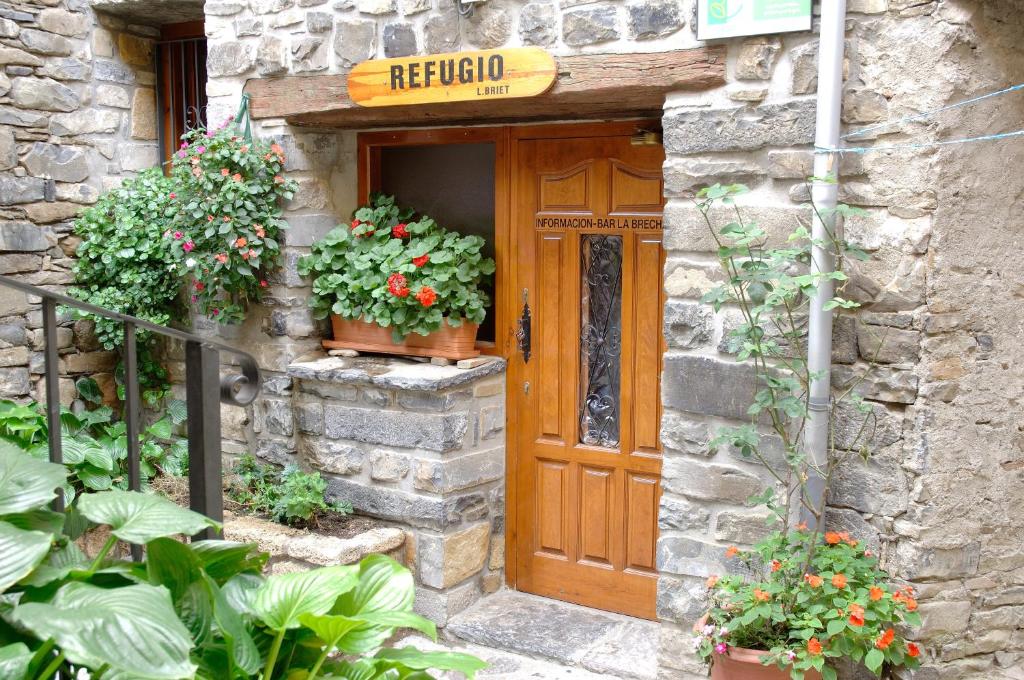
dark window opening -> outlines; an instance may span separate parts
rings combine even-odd
[[[395,196],[398,203],[430,216],[442,227],[463,233],[482,236],[485,240],[484,256],[495,258],[495,143],[466,143],[418,146],[383,147],[380,152],[380,188],[383,193]],[[484,322],[479,329],[478,341],[495,342],[495,291],[493,278],[483,286],[492,301]]]
[[[202,20],[161,26],[161,38],[156,50],[158,135],[162,162],[169,161],[180,144],[181,136],[188,130],[206,125],[207,97],[206,93],[207,75],[206,67],[207,43]]]

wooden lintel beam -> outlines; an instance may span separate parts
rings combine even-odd
[[[423,105],[365,108],[353,103],[348,95],[347,74],[339,74],[250,79],[244,90],[251,95],[250,109],[253,119],[286,118],[291,124],[322,127],[358,128],[523,120],[588,119],[642,115],[660,111],[669,91],[709,89],[725,83],[725,49],[722,45],[692,49],[655,53],[575,55],[557,58],[558,75],[554,86],[542,96],[520,99],[485,100]]]

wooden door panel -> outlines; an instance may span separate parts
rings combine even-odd
[[[663,318],[662,271],[664,258],[661,239],[638,234],[634,255],[634,287],[633,360],[633,394],[647,395],[649,401],[635,405],[632,415],[634,442],[633,452],[659,453],[660,448],[659,437],[660,415],[660,377],[663,346]],[[650,408],[652,400],[656,408]]]
[[[509,407],[516,410],[515,454],[517,474],[508,481],[516,508],[515,585],[519,589],[599,608],[653,619],[657,586],[655,556],[661,464],[658,430],[660,420],[659,377],[662,352],[661,231],[663,149],[632,146],[624,136],[571,139],[526,139],[517,141],[512,225],[517,234],[516,291],[526,291],[533,319],[533,357],[526,363],[521,354],[512,358]]]
[[[613,541],[612,533],[613,489],[614,470],[604,468],[597,468],[583,465],[579,467],[581,478],[579,500],[580,559],[590,563],[610,566],[612,562],[611,548]]]
[[[570,434],[564,430],[566,418],[561,407],[564,400],[564,391],[562,383],[564,354],[560,347],[561,328],[564,322],[562,318],[562,263],[564,259],[565,238],[563,234],[551,235],[542,233],[537,235],[539,275],[533,315],[537,342],[535,351],[538,370],[536,382],[540,403],[545,406],[539,410],[540,435],[549,439],[565,440]]]
[[[538,212],[592,212],[592,194],[594,167],[594,162],[586,162],[565,171],[539,175]]]
[[[537,492],[535,500],[536,514],[538,519],[536,544],[539,551],[549,556],[566,557],[569,528],[568,510],[570,465],[565,461],[543,460],[537,460]]]
[[[659,479],[655,476],[630,472],[626,472],[626,568],[654,572],[656,568],[655,557],[656,530],[659,499]]]
[[[633,167],[616,160],[610,162],[611,177],[610,204],[608,209],[611,214],[630,213],[650,213],[661,214],[663,201],[663,176],[661,170],[653,171]]]

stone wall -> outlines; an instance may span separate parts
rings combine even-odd
[[[442,626],[455,614],[503,584],[504,554],[504,493],[505,459],[504,361],[495,358],[470,370],[400,359],[331,357],[293,363],[287,369],[287,378],[272,378],[248,418],[242,409],[227,409],[225,452],[253,451],[261,458],[280,465],[295,464],[318,471],[328,480],[328,497],[351,502],[357,513],[376,517],[405,531],[405,562],[417,577],[417,610]]]
[[[846,222],[846,235],[874,257],[854,270],[849,293],[865,306],[855,317],[837,318],[833,354],[835,387],[847,386],[867,369],[865,357],[876,355],[880,364],[859,387],[878,420],[871,463],[849,465],[834,485],[828,521],[874,546],[889,571],[919,590],[924,624],[916,635],[926,650],[925,666],[912,677],[926,680],[990,677],[1019,670],[1024,657],[1021,530],[1008,511],[1023,501],[1020,396],[1019,300],[1024,278],[1005,258],[1019,241],[1020,178],[1006,175],[1024,151],[1018,142],[934,150],[878,152],[843,157],[841,200],[864,208],[868,216]],[[704,576],[727,570],[722,558],[726,545],[753,543],[765,530],[760,514],[743,506],[745,498],[769,482],[763,470],[726,450],[711,451],[707,442],[719,425],[738,422],[752,391],[749,372],[726,355],[725,334],[738,322],[730,309],[716,315],[697,301],[720,277],[705,225],[688,199],[696,188],[717,181],[742,181],[752,188],[741,207],[774,238],[808,217],[803,179],[811,171],[817,41],[809,34],[732,41],[729,45],[730,84],[710,94],[670,96],[665,112],[666,178],[666,333],[669,346],[663,379],[665,465],[661,519],[659,616],[664,620],[661,663],[666,678],[699,671],[684,652],[689,625],[701,613]],[[1019,40],[1023,2],[850,0],[843,130],[903,117],[1022,81],[1024,62]],[[1024,128],[1024,102],[1006,96],[962,113],[894,127],[848,144],[884,144],[968,136]]]
[[[99,193],[133,172],[157,164],[153,45],[160,31],[149,24],[94,12],[86,0],[21,0],[13,5],[0,1],[0,272],[31,284],[59,290],[72,281],[73,256],[79,240],[71,234],[71,220],[85,206],[96,201]],[[0,287],[0,398],[42,398],[43,344],[39,303],[20,293]],[[64,404],[74,398],[73,376],[94,373],[104,391],[112,398],[115,355],[98,347],[89,324],[63,316],[58,334],[62,363],[61,393]]]

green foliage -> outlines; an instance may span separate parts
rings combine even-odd
[[[346,319],[370,321],[392,329],[396,341],[411,333],[426,335],[440,328],[444,321],[455,328],[465,321],[480,324],[491,301],[481,287],[482,282],[495,271],[494,260],[482,256],[483,238],[472,235],[464,236],[441,227],[432,219],[395,205],[393,197],[376,194],[369,204],[356,210],[351,224],[337,227],[312,246],[312,254],[301,259],[298,266],[300,275],[313,277],[313,294],[309,303],[319,319],[332,313]]]
[[[69,503],[77,492],[128,488],[126,426],[124,422],[115,422],[112,408],[98,404],[101,397],[94,381],[83,379],[78,382],[80,396],[93,403],[94,409],[73,412],[63,409],[61,415],[63,457],[70,477],[64,491]],[[156,420],[140,434],[140,475],[144,484],[159,473],[182,475],[187,464],[187,441],[173,437],[173,426],[184,422],[183,402],[171,400],[166,414]],[[0,439],[14,444],[40,459],[47,459],[49,435],[44,406],[34,403],[23,405],[3,399],[0,403]]]
[[[233,125],[213,130],[195,129],[184,134],[181,148],[172,159],[171,178],[173,185],[169,210],[173,222],[164,233],[163,242],[169,253],[169,266],[176,277],[191,280],[190,300],[204,313],[224,323],[236,323],[242,320],[247,302],[260,300],[267,286],[267,273],[277,267],[280,254],[280,233],[287,225],[281,216],[280,199],[291,199],[297,184],[283,177],[284,152],[280,146],[243,138]]]
[[[866,603],[870,586],[880,587],[888,576],[878,569],[875,558],[859,550],[846,534],[825,533],[827,546],[820,545],[829,490],[836,468],[852,458],[869,459],[874,426],[873,410],[849,388],[833,397],[828,422],[830,437],[821,461],[806,449],[811,384],[823,377],[812,373],[804,356],[811,299],[823,286],[829,298],[823,309],[856,310],[860,304],[842,296],[848,277],[842,270],[848,258],[865,259],[865,254],[837,236],[836,220],[863,212],[843,204],[828,212],[809,206],[825,227],[826,238],[817,242],[805,225],[797,224],[784,243],[773,243],[761,226],[746,220],[735,199],[748,191],[744,185],[714,185],[699,191],[696,204],[718,246],[718,256],[725,283],[708,292],[702,300],[717,311],[728,308],[742,319],[728,334],[729,351],[753,369],[757,384],[747,413],[750,423],[721,430],[709,446],[734,448],[743,458],[760,462],[777,483],[751,498],[750,503],[765,505],[782,529],[758,547],[746,561],[752,569],[757,563],[775,567],[767,576],[750,584],[736,577],[723,577],[712,591],[711,624],[721,629],[716,633],[709,627],[698,640],[698,653],[713,659],[716,646],[743,646],[772,652],[771,660],[784,667],[792,661],[794,678],[803,678],[803,670],[814,667],[831,680],[837,675],[824,659],[843,656],[862,663],[878,676],[883,666],[917,665],[907,651],[918,649],[900,638],[875,646],[882,632],[897,624],[917,625],[917,615],[895,606],[899,592]],[[855,422],[843,424],[844,438],[837,440],[835,423],[836,405],[851,403]],[[823,272],[811,264],[814,247],[833,254],[836,269]],[[799,510],[815,524],[811,532],[788,530]],[[761,448],[763,440],[781,441],[785,464]],[[846,588],[820,584],[841,573],[851,584]],[[725,214],[726,223],[716,229],[712,218]]]
[[[0,676],[7,680],[46,680],[58,673],[73,678],[82,669],[95,678],[234,680],[421,680],[433,677],[426,670],[459,671],[471,679],[485,664],[472,656],[450,653],[424,653],[409,647],[397,650],[376,649],[400,628],[411,628],[436,638],[433,624],[412,612],[414,585],[409,571],[389,558],[375,554],[352,566],[334,567],[264,578],[261,573],[268,556],[251,545],[219,541],[178,542],[169,536],[194,533],[217,524],[160,497],[132,492],[107,491],[83,497],[65,514],[45,508],[65,480],[65,468],[32,457],[8,444],[0,445]],[[61,528],[71,523],[69,514],[80,511],[93,522],[109,526],[113,534],[94,559],[83,554]],[[145,546],[145,562],[124,562],[109,556],[117,538]],[[26,530],[22,526],[30,513],[60,518],[44,529]]]
[[[81,239],[74,271],[76,284],[68,290],[70,295],[86,302],[165,326],[172,317],[179,287],[179,277],[169,265],[169,247],[163,236],[175,218],[170,195],[174,190],[174,182],[158,168],[145,170],[100,197],[96,204],[83,212],[74,222],[74,231]],[[152,338],[147,331],[138,331],[140,378],[147,401],[155,401],[167,390],[167,373],[152,357]],[[76,311],[80,317],[94,319],[98,339],[107,350],[119,348],[123,341],[123,326],[121,322]]]
[[[255,513],[267,515],[284,524],[316,525],[318,519],[329,513],[350,514],[352,510],[350,503],[332,502],[325,501],[326,483],[319,472],[305,473],[293,464],[281,469],[260,463],[252,455],[244,455],[237,462],[233,470],[239,481],[228,490],[231,498]]]
[[[917,668],[920,649],[895,631],[921,624],[912,589],[899,589],[889,584],[889,575],[878,567],[878,558],[845,533],[826,532],[823,542],[803,525],[788,533],[775,532],[749,552],[736,550],[734,557],[742,563],[748,576],[730,576],[708,579],[710,609],[704,627],[696,631],[695,646],[700,657],[710,659],[729,646],[769,650],[765,663],[791,669],[793,680],[801,680],[808,669],[820,670],[826,678],[836,679],[835,670],[825,665],[827,659],[848,658],[863,664],[877,676],[884,666]]]

